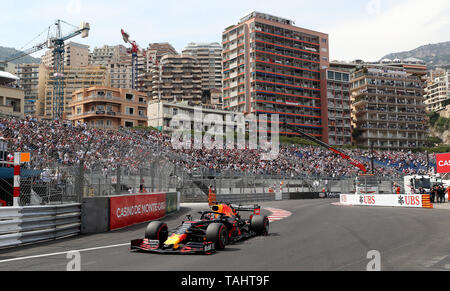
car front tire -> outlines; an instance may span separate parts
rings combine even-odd
[[[206,233],[206,241],[214,243],[216,251],[217,250],[221,250],[225,249],[228,239],[228,233],[227,229],[224,224],[218,223],[213,223],[208,226]]]
[[[158,221],[154,221],[149,224],[146,230],[145,234],[145,238],[151,240],[156,240],[160,242],[160,244],[163,244],[168,238],[168,228],[167,224]]]

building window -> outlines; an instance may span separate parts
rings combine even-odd
[[[125,126],[126,128],[130,128],[134,127],[134,122],[129,121],[125,121]]]
[[[126,100],[129,101],[134,101],[134,97],[133,94],[126,94]]]
[[[328,71],[328,80],[334,80],[334,72],[330,71]]]
[[[130,107],[126,107],[126,114],[129,115],[134,115],[134,108]]]

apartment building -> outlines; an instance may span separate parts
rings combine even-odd
[[[133,90],[121,89],[109,87],[97,86],[78,90],[73,93],[69,106],[71,114],[67,118],[75,124],[85,124],[89,127],[94,128],[109,129],[130,128],[140,126],[147,126],[148,122],[147,111],[148,107],[146,94]]]
[[[409,149],[423,147],[428,135],[428,124],[424,101],[424,82],[423,77],[426,73],[426,66],[422,64],[383,61],[382,63],[364,64],[358,67],[351,77],[351,95],[353,111],[353,137],[355,145],[385,149]]]
[[[427,107],[427,112],[437,112],[442,110],[446,108],[446,106],[450,104],[450,71],[446,71],[431,79],[427,83],[425,90],[425,103]]]
[[[243,113],[226,111],[216,108],[218,107],[207,105],[195,106],[186,101],[178,103],[169,103],[163,101],[159,102],[153,102],[148,105],[148,125],[165,132],[170,133],[177,129],[179,127],[172,124],[173,118],[178,115],[182,115],[189,118],[191,124],[190,125],[191,130],[194,130],[195,114],[195,109],[200,110],[203,118],[204,118],[208,115],[213,115],[214,122],[220,122],[224,125],[221,131],[215,124],[209,124],[206,122],[202,124],[202,132],[209,132],[214,127],[213,131],[219,133],[225,134],[227,131],[226,126],[232,127],[234,132],[238,132],[238,128],[236,120],[240,117],[243,118]],[[240,128],[242,134],[244,129]]]
[[[70,112],[69,102],[70,102],[74,92],[80,89],[88,88],[94,86],[110,86],[110,77],[109,72],[104,66],[89,66],[87,67],[64,67],[64,109],[64,113]],[[40,72],[39,85],[39,98],[44,103],[43,114],[47,117],[53,117],[53,107],[57,104],[55,95],[54,97],[54,88],[55,78],[53,75],[53,70],[44,66],[43,72]]]
[[[108,64],[107,67],[110,73],[111,83],[111,87],[115,88],[130,89],[132,88],[132,68],[131,61],[129,62],[125,62],[121,61],[123,62],[113,62]]]
[[[8,72],[0,71],[0,113],[10,115],[21,117],[25,116],[24,115],[24,91],[18,87],[15,83],[19,78],[16,76]]]
[[[152,75],[151,79],[152,93],[151,100],[155,101],[174,102],[190,101],[191,103],[198,104],[202,103],[202,72],[200,64],[196,58],[188,54],[182,54],[180,55],[166,55],[161,58],[161,61],[158,66],[154,66],[151,71]]]
[[[89,65],[89,46],[73,42],[68,42],[70,43],[65,44],[64,49],[65,49],[64,56],[64,66],[80,67],[84,67]],[[47,50],[45,54],[42,56],[41,61],[45,66],[52,68],[54,67],[54,54],[53,50]]]
[[[148,97],[148,101],[153,99],[153,76],[155,73],[155,78],[159,79],[159,70],[155,68],[151,68],[149,72],[142,73],[138,76],[138,80],[136,85],[136,89],[141,92],[145,93]]]
[[[178,53],[176,50],[170,43],[165,42],[163,43],[150,43],[147,51],[151,54],[156,56],[158,62],[160,62],[161,58],[166,55],[178,55]]]
[[[282,127],[286,122],[297,127],[304,132],[323,140],[328,137],[327,103],[322,100],[321,91],[321,69],[329,67],[328,35],[318,32],[298,27],[290,20],[258,12],[253,12],[240,20],[238,24],[226,28],[222,35],[223,41],[223,89],[224,109],[251,114],[279,114],[280,118],[282,134],[293,135],[292,131]]]
[[[38,64],[16,64],[16,74],[19,79],[17,83],[20,89],[24,90],[24,113],[27,115],[36,115],[37,111],[36,110],[38,100],[39,90],[39,68],[44,65]]]
[[[327,81],[322,83],[327,87],[324,87],[322,92],[326,95],[328,111],[327,113],[328,121],[328,135],[327,142],[332,145],[350,145],[352,142],[351,115],[350,86],[350,76],[352,71],[357,66],[342,63],[330,62],[330,68],[323,69],[323,78]]]
[[[95,47],[91,55],[90,65],[108,65],[109,63],[113,63],[120,62],[121,60],[121,56],[127,54],[127,49],[126,47],[122,45],[118,45],[114,46],[104,45],[105,46],[99,48]]]
[[[199,61],[202,71],[202,86],[203,90],[222,89],[222,46],[218,43],[190,43],[183,49],[182,53],[191,55],[195,57]]]

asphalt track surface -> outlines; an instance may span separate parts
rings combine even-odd
[[[370,260],[366,258],[369,251],[375,250],[381,253],[381,271],[414,270],[450,270],[450,210],[352,207],[331,205],[338,200],[301,200],[265,203],[261,206],[282,209],[292,212],[292,216],[272,223],[270,228],[271,236],[255,238],[235,245],[228,246],[226,250],[211,256],[191,256],[159,255],[129,252],[129,240],[143,237],[146,224],[140,225],[110,233],[86,235],[7,250],[0,250],[0,271],[65,271],[68,263],[67,251],[81,250],[81,271],[255,271],[300,271],[304,270],[321,271],[366,271]],[[165,219],[170,228],[176,227],[187,214],[195,214],[199,211],[204,210],[204,206],[186,205],[181,212]]]

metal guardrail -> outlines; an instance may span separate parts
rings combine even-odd
[[[66,205],[44,206],[18,207],[0,207],[0,248],[16,246],[31,243],[56,239],[68,236],[76,235],[80,233],[81,221],[81,204],[70,204]]]

